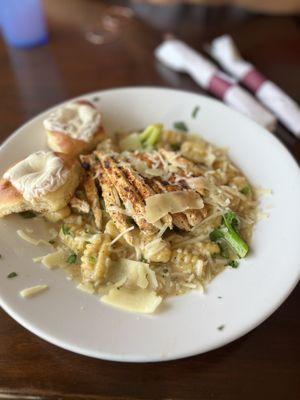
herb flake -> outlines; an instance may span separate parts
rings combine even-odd
[[[72,253],[67,259],[67,263],[70,264],[75,264],[77,260],[77,255],[74,253]]]
[[[222,331],[224,329],[225,325],[220,325],[217,329],[220,331]]]
[[[240,191],[242,194],[247,195],[251,192],[251,187],[247,185],[248,186],[243,187]]]
[[[234,260],[232,260],[228,263],[228,267],[229,266],[233,268],[238,268],[239,264],[238,261]]]
[[[186,122],[181,121],[177,121],[176,123],[175,121],[173,125],[174,129],[181,131],[187,132],[188,130],[188,128],[186,124],[184,123]]]
[[[195,106],[193,110],[191,116],[192,114],[192,118],[196,118],[197,115],[200,109],[201,108],[197,105],[198,106]]]
[[[8,278],[10,279],[15,277],[19,275],[15,272],[12,272],[8,274],[7,277]]]

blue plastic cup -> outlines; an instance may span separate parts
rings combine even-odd
[[[23,48],[28,48],[44,44],[48,41],[48,36],[47,29],[40,0],[1,0],[0,20],[0,24],[4,38],[7,44],[12,47]]]

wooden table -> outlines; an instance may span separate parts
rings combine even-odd
[[[236,40],[243,54],[252,61],[268,76],[300,102],[300,20],[295,17],[277,17],[255,16],[238,11],[183,8],[172,20],[167,10],[161,10],[160,26],[134,18],[123,22],[119,40],[104,46],[93,45],[85,39],[84,29],[98,21],[104,6],[102,2],[73,0],[47,0],[46,5],[51,35],[50,43],[46,46],[26,51],[9,50],[0,42],[0,79],[2,103],[0,110],[0,136],[2,140],[32,116],[61,100],[94,90],[133,85],[146,85],[169,86],[200,92],[199,88],[186,76],[173,73],[156,63],[153,57],[153,50],[160,41],[166,25],[168,29],[200,50],[205,42],[221,33],[230,32]],[[157,364],[126,364],[96,360],[71,353],[51,345],[28,332],[2,311],[0,313],[0,398],[15,394],[16,398],[71,399],[184,399],[300,399],[299,308],[300,294],[299,286],[287,300],[267,321],[250,333],[231,344],[209,353],[182,360]],[[278,127],[275,135],[300,159],[300,143],[282,127]]]

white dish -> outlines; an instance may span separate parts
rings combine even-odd
[[[167,300],[155,315],[137,315],[112,308],[98,301],[97,297],[76,290],[73,282],[67,280],[65,271],[48,269],[32,262],[32,258],[47,253],[47,248],[33,246],[21,240],[16,234],[21,225],[37,230],[38,220],[22,220],[19,216],[12,216],[0,220],[0,251],[2,255],[0,273],[0,303],[4,310],[27,329],[51,343],[72,351],[97,358],[120,361],[160,361],[180,358],[202,353],[229,343],[253,329],[275,311],[290,293],[298,281],[300,268],[298,238],[300,210],[300,175],[298,166],[289,153],[274,136],[250,120],[216,101],[196,94],[159,88],[125,88],[92,93],[83,97],[91,100],[98,96],[105,125],[110,132],[139,129],[153,122],[161,122],[172,128],[173,121],[185,121],[191,132],[196,132],[219,146],[228,147],[230,156],[255,186],[271,189],[273,194],[262,199],[264,208],[271,205],[267,210],[269,218],[261,221],[256,225],[250,254],[237,270],[229,268],[219,275],[208,287],[205,296],[195,292]],[[34,151],[46,147],[45,135],[42,127],[43,113],[17,130],[0,148],[1,173],[12,163]],[[30,299],[24,299],[19,296],[20,289],[43,283],[49,284],[49,290]],[[190,116],[196,105],[201,108],[196,118]],[[13,270],[19,275],[12,279],[5,278]],[[217,329],[224,324],[223,330]]]

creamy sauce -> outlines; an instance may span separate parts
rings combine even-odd
[[[100,113],[90,105],[73,102],[54,110],[44,122],[44,126],[46,130],[60,132],[73,138],[87,142],[91,141],[94,135],[99,128],[101,121]]]
[[[25,200],[30,201],[51,192],[55,191],[64,184],[69,174],[69,170],[65,168],[62,160],[52,152],[39,151],[32,154],[12,167],[4,175],[4,179],[8,180],[23,196]]]

